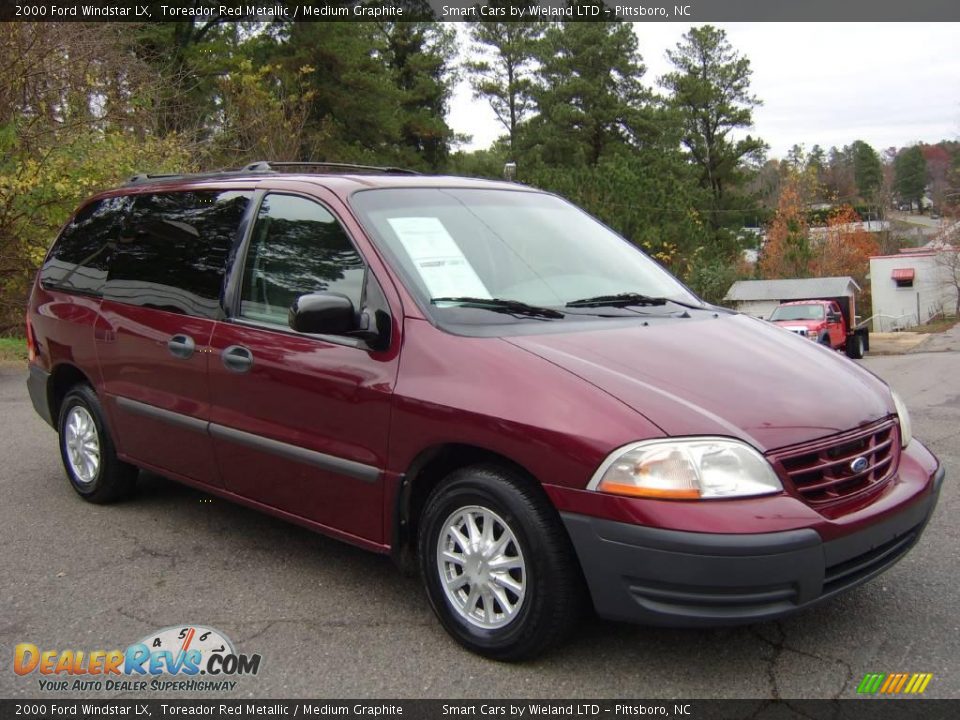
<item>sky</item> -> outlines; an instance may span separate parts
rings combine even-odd
[[[770,146],[769,156],[783,158],[793,144],[802,144],[808,152],[817,143],[825,149],[847,145],[860,138],[880,152],[891,146],[901,147],[921,141],[960,140],[960,23],[715,23],[727,31],[728,39],[736,50],[750,59],[753,72],[751,89],[764,103],[754,111],[754,127],[750,133],[760,137]],[[485,148],[504,131],[485,101],[473,99],[467,78],[460,82],[451,101],[449,121],[454,131],[474,136],[464,149]],[[690,25],[681,23],[636,23],[634,27],[647,71],[643,79],[649,87],[672,68],[664,52],[675,46]]]

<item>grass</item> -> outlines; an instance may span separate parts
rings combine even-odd
[[[0,361],[13,362],[26,362],[27,358],[26,339],[21,337],[0,337]]]
[[[909,332],[924,333],[930,334],[943,332],[952,328],[959,320],[955,317],[949,317],[935,320],[923,325],[909,328]]]

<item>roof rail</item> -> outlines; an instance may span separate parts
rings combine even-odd
[[[330,162],[300,161],[285,161],[281,162],[269,161],[257,161],[246,166],[243,170],[247,172],[275,172],[279,169],[300,167],[311,168],[326,168],[333,171],[352,171],[375,172],[386,174],[400,174],[419,175],[419,172],[409,169],[391,166],[377,166],[358,164]]]
[[[151,174],[144,173],[140,174],[137,174],[129,178],[126,184],[136,184],[153,180],[155,180],[180,177],[176,174]]]
[[[257,161],[240,168],[226,169],[194,174],[139,174],[132,176],[125,185],[135,185],[155,181],[182,179],[187,180],[224,178],[254,174],[277,173],[286,168],[324,168],[333,173],[340,172],[352,172],[420,175],[416,171],[397,167],[379,166],[329,162],[308,162],[286,161],[282,162],[262,161]]]
[[[127,181],[126,185],[134,185],[157,181],[170,180],[192,180],[209,179],[228,178],[234,176],[247,175],[257,171],[249,170],[245,169],[225,169],[199,173],[192,173],[180,174],[176,173],[162,174],[138,174],[133,176]]]

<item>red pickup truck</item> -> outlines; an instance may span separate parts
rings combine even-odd
[[[770,322],[836,350],[843,350],[851,358],[860,359],[869,347],[869,341],[866,329],[854,327],[852,312],[853,308],[852,298],[844,297],[833,299],[810,299],[781,303],[770,316]]]

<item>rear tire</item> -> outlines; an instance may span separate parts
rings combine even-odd
[[[430,494],[421,518],[418,542],[420,568],[430,604],[445,629],[467,649],[495,660],[514,661],[535,657],[568,637],[581,613],[585,596],[582,576],[570,541],[552,506],[522,476],[495,465],[479,465],[455,471]]]
[[[114,444],[107,428],[104,412],[96,394],[90,386],[81,384],[72,388],[65,397],[61,405],[58,421],[59,444],[65,472],[74,490],[87,501],[98,504],[109,503],[130,495],[134,490],[138,471],[136,467],[122,461],[117,457]]]
[[[864,340],[862,335],[857,334],[848,338],[846,346],[846,353],[849,358],[854,359],[862,359],[864,355]]]

